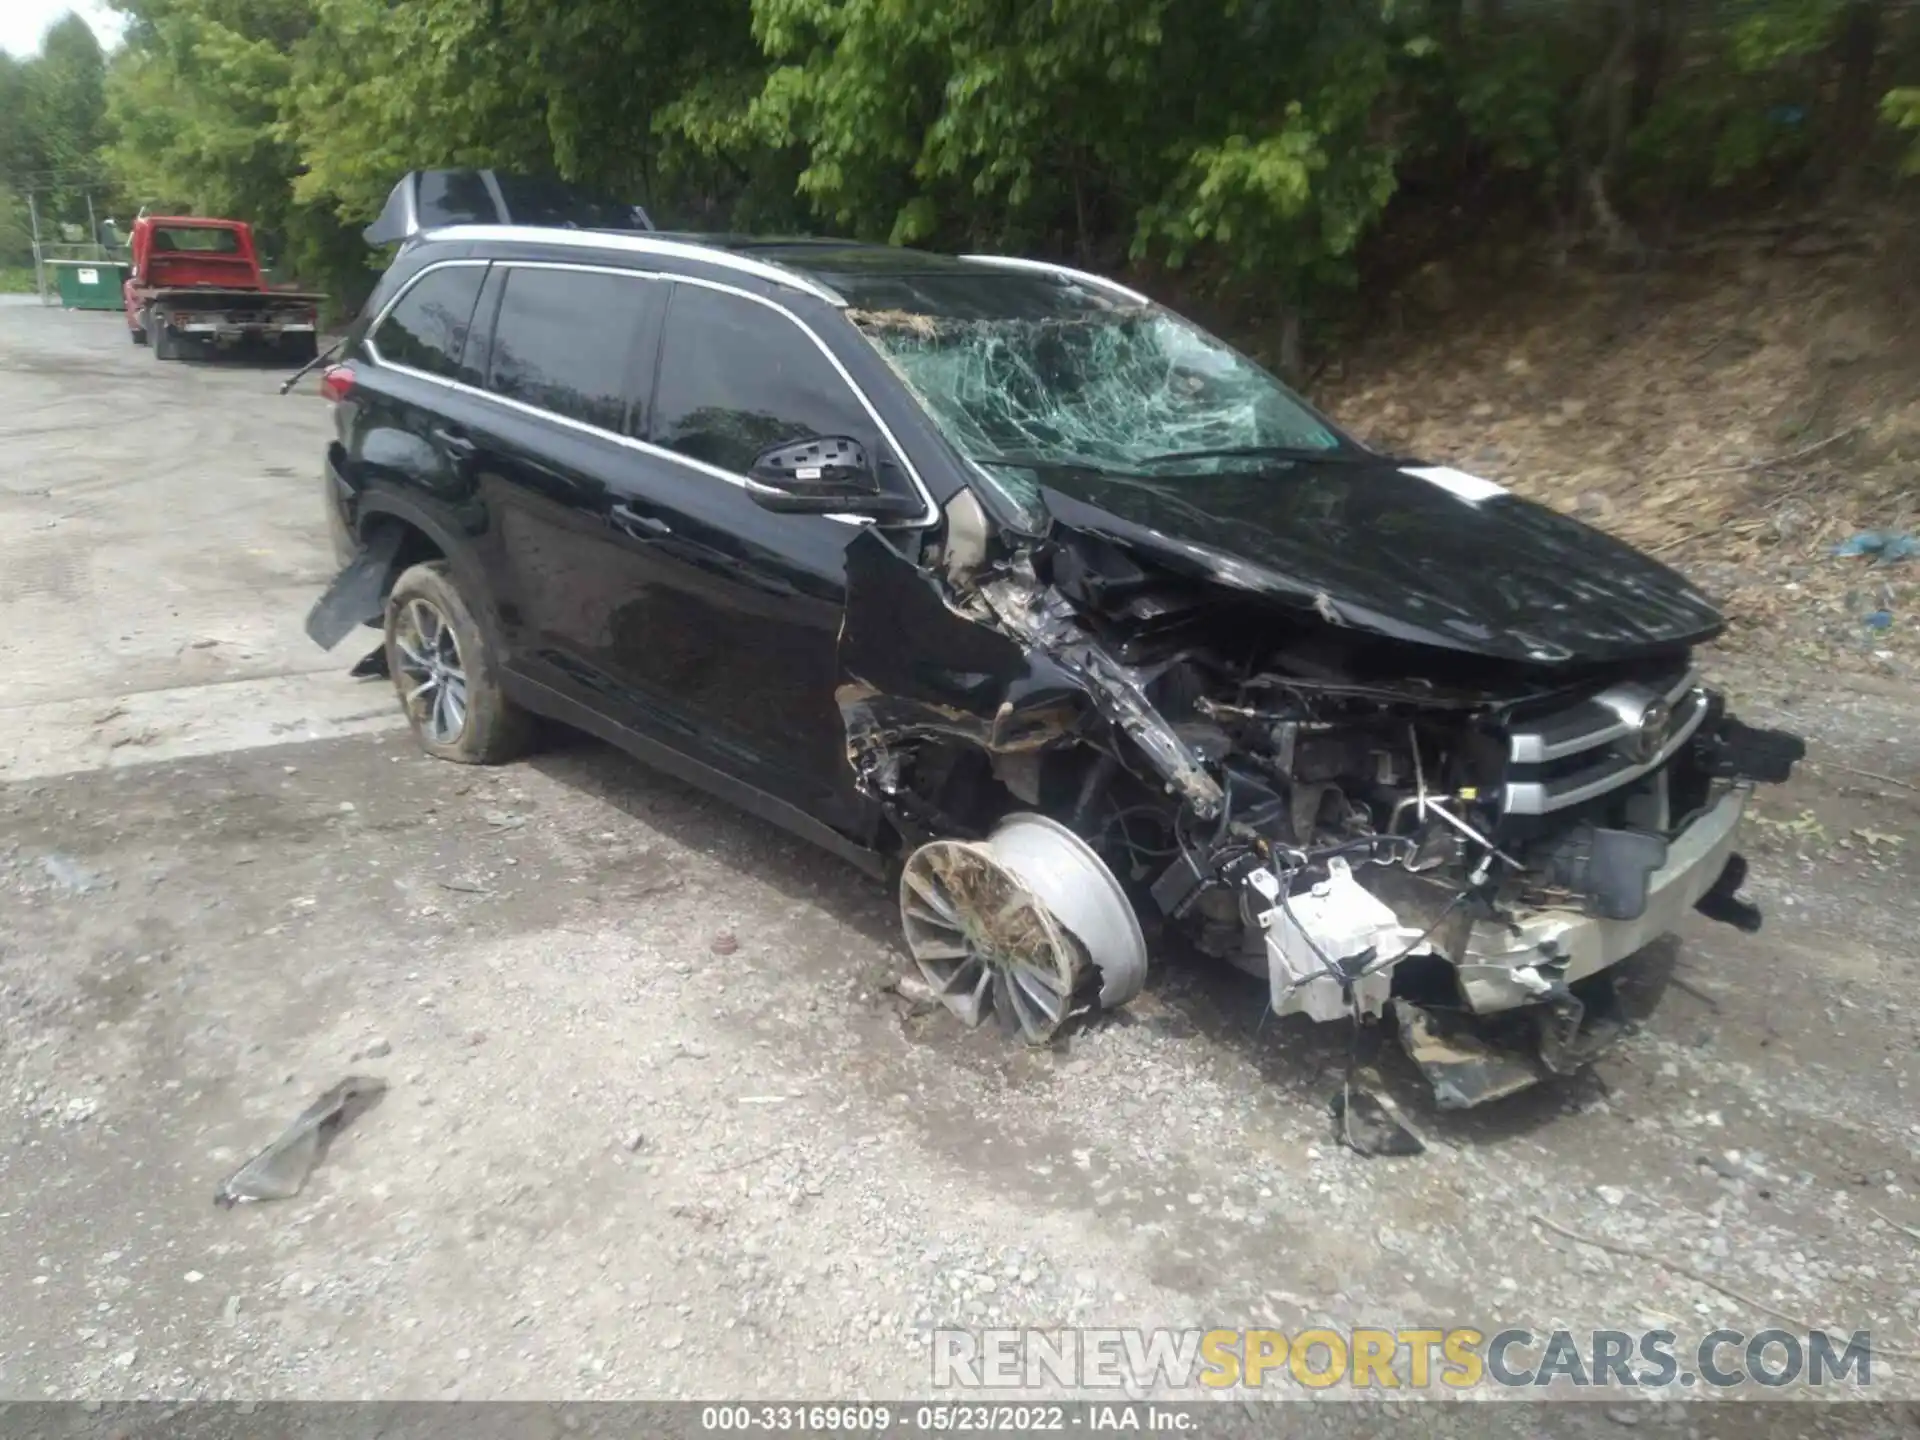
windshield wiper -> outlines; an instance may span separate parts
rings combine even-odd
[[[970,456],[974,463],[987,467],[999,468],[1046,469],[1051,468],[1082,469],[1102,471],[1114,468],[1110,462],[1074,455],[1056,455],[1024,454],[1013,452]]]
[[[1306,446],[1266,445],[1249,445],[1176,451],[1145,457],[1131,463],[1139,465],[1154,465],[1184,461],[1220,458],[1241,458],[1291,460],[1336,460],[1353,458],[1338,449]]]

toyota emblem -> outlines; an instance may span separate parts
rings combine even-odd
[[[1665,700],[1657,699],[1647,704],[1641,712],[1627,741],[1627,748],[1632,759],[1637,763],[1649,762],[1657,754],[1665,737],[1671,717],[1671,708]]]

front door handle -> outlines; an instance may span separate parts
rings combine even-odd
[[[477,453],[478,446],[470,437],[460,430],[444,427],[433,429],[430,433],[432,438],[444,451],[457,460],[469,459]]]
[[[669,535],[673,532],[670,524],[660,518],[637,511],[622,503],[615,503],[610,508],[610,516],[614,525],[636,538],[643,539]]]

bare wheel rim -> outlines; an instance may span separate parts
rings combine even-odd
[[[463,660],[452,624],[438,607],[424,598],[407,600],[395,622],[394,641],[398,654],[399,685],[405,710],[418,729],[436,744],[456,743],[466,728],[468,713],[468,689]]]
[[[915,850],[903,869],[900,893],[903,926],[909,951],[934,993],[966,1024],[977,1027],[991,1016],[1031,1044],[1047,1043],[1070,1017],[1083,964],[1078,946],[1037,898],[982,845],[958,841],[934,841]]]

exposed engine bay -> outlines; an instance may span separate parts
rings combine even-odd
[[[876,530],[851,545],[839,699],[856,776],[906,842],[901,896],[909,944],[934,991],[969,1024],[995,1018],[1033,1043],[1048,1041],[1074,1014],[1127,1002],[1144,984],[1148,938],[1178,940],[1267,979],[1273,1011],[1356,1025],[1389,1017],[1444,1108],[1474,1105],[1583,1065],[1620,1032],[1608,969],[1666,931],[1689,908],[1753,929],[1758,914],[1735,898],[1745,867],[1731,845],[1750,785],[1783,779],[1804,748],[1791,736],[1743,727],[1699,681],[1684,647],[1598,663],[1525,661],[1412,641],[1358,625],[1328,596],[1279,598],[1062,523],[1035,538],[991,533],[965,495],[950,510],[942,546],[909,556]]]

